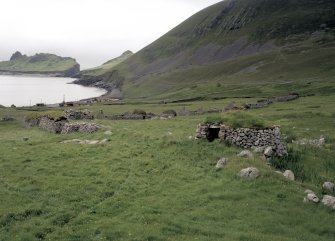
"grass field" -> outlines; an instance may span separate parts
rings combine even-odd
[[[270,123],[280,125],[284,136],[289,140],[304,138],[315,139],[324,134],[327,143],[321,148],[288,144],[290,151],[298,156],[297,163],[287,163],[298,172],[296,181],[290,182],[275,172],[258,155],[253,159],[244,159],[236,156],[241,150],[235,146],[227,146],[220,142],[197,141],[193,139],[196,126],[210,115],[176,118],[167,120],[123,121],[94,120],[105,126],[103,130],[91,136],[78,134],[64,135],[55,135],[35,128],[27,129],[23,127],[23,118],[32,111],[5,108],[0,110],[0,116],[7,114],[17,118],[16,122],[0,123],[0,240],[162,240],[274,240],[282,241],[305,240],[334,240],[335,230],[333,223],[335,212],[321,205],[303,204],[304,189],[311,188],[321,197],[321,183],[326,180],[335,181],[335,111],[335,97],[331,95],[301,98],[290,103],[277,103],[267,108],[252,111],[249,113],[260,116]],[[158,113],[170,109],[222,108],[232,100],[222,100],[171,104],[95,105],[88,108],[97,113],[101,108],[107,114],[119,113],[135,109],[141,109]],[[60,144],[61,141],[77,138],[86,139],[105,139],[104,130],[112,131],[111,141],[105,144],[92,146],[72,144]],[[255,180],[243,180],[237,176],[239,169],[254,166],[261,170],[262,176]],[[220,157],[226,157],[230,160],[224,171],[216,172],[214,166]],[[246,99],[233,99],[237,103],[244,103]],[[30,140],[24,141],[24,136]]]

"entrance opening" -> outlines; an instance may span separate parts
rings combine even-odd
[[[207,133],[206,136],[207,140],[210,142],[214,141],[214,140],[219,138],[219,134],[220,128],[209,128]]]

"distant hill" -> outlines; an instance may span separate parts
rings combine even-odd
[[[335,73],[335,1],[331,0],[226,0],[209,7],[199,12],[151,44],[118,65],[113,67],[102,76],[90,78],[90,82],[101,81],[113,88],[120,89],[126,99],[140,100],[157,99],[176,100],[192,98],[217,98],[247,96],[266,96],[298,92],[303,95],[335,93],[334,77]]]
[[[80,66],[75,59],[68,57],[61,57],[53,54],[41,53],[30,56],[23,55],[17,51],[11,57],[9,61],[0,62],[0,73],[13,74],[42,74],[56,76],[72,77],[78,75],[80,70]]]
[[[81,75],[86,76],[84,75],[91,76],[98,76],[104,74],[109,70],[127,59],[133,55],[133,54],[134,53],[129,50],[127,50],[120,56],[116,58],[110,60],[100,66],[93,68],[81,71]]]

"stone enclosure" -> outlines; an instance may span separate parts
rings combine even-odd
[[[85,134],[91,134],[99,130],[102,127],[93,123],[74,123],[69,121],[69,119],[81,120],[86,119],[92,120],[94,117],[92,113],[86,110],[82,112],[78,111],[74,111],[70,110],[65,112],[65,115],[57,117],[51,117],[47,115],[43,115],[33,119],[25,120],[25,125],[27,128],[34,127],[38,127],[41,129],[57,134],[69,134],[75,132],[79,132]]]
[[[287,151],[285,146],[282,141],[281,137],[280,128],[275,126],[275,127],[261,129],[259,128],[231,128],[226,126],[222,124],[199,124],[196,130],[196,139],[206,139],[210,141],[217,139],[239,146],[243,148],[257,148],[263,151],[268,147],[272,147],[271,156],[283,156],[287,155]]]

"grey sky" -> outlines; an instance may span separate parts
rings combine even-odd
[[[126,50],[138,51],[201,9],[220,1],[218,0],[100,0],[1,0],[0,21],[0,60],[8,60],[13,52],[18,50],[25,54],[30,55],[43,52],[53,53],[63,56],[68,56],[76,58],[83,68],[93,67],[119,55]]]

